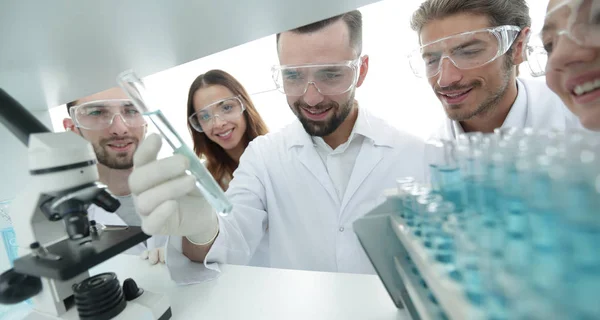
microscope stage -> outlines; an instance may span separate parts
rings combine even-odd
[[[37,257],[31,254],[20,258],[14,261],[14,270],[19,273],[34,276],[55,279],[63,281],[68,280],[113,257],[144,241],[151,237],[142,232],[140,227],[105,226],[108,227],[96,238],[90,237],[78,240],[66,239],[51,245],[46,248],[50,253],[62,257],[58,260],[50,260]]]

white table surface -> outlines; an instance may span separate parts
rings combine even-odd
[[[159,293],[164,293],[169,296],[174,319],[310,319],[347,320],[352,319],[371,320],[411,319],[406,310],[396,308],[380,280],[377,276],[303,271],[230,265],[221,265],[222,275],[213,281],[180,287],[171,281],[166,266],[162,265],[151,266],[145,261],[136,256],[120,255],[90,270],[90,275],[111,271],[116,273],[121,282],[127,278],[132,277],[140,287]]]

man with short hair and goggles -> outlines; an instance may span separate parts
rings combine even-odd
[[[357,58],[359,59],[327,64],[287,65],[273,66],[272,71],[273,79],[279,91],[289,96],[301,96],[305,94],[308,89],[308,86],[312,84],[321,95],[337,95],[345,93],[355,86],[358,80],[359,70],[362,58]]]
[[[128,99],[113,99],[109,100],[100,100],[92,101],[75,106],[70,109],[70,115],[77,127],[89,130],[102,130],[111,126],[116,116],[119,116],[123,122],[129,127],[140,127],[146,124],[144,117]]]
[[[495,60],[507,52],[519,34],[520,28],[516,26],[507,26],[502,26],[471,31],[443,38],[424,45],[410,53],[408,56],[411,68],[417,77],[425,77],[430,78],[435,76],[440,72],[443,60],[446,59],[456,67],[464,70],[471,69],[483,66]]]

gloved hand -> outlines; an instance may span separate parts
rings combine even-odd
[[[195,177],[185,173],[189,166],[189,162],[187,158],[181,155],[174,155],[165,159],[157,160],[157,156],[162,144],[161,136],[157,134],[150,134],[140,145],[134,155],[134,169],[129,178],[129,184],[137,210],[142,220],[142,230],[149,235],[161,234],[166,235],[185,236],[193,243],[200,245],[210,243],[216,236],[218,232],[218,220],[215,212],[201,194],[195,185]]]
[[[163,247],[159,247],[152,249],[143,251],[140,256],[143,260],[148,260],[148,262],[152,265],[154,265],[160,262],[161,263],[165,263],[165,248]]]

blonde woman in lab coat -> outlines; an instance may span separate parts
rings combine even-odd
[[[600,1],[596,0],[551,0],[548,5],[543,31],[536,40],[541,40],[547,58],[546,73],[546,81],[548,85],[562,100],[577,117],[585,128],[600,132]]]
[[[531,21],[526,0],[427,0],[412,14],[411,27],[418,33],[420,45],[410,56],[410,63],[415,75],[427,79],[446,112],[447,118],[439,130],[434,134],[434,138],[450,140],[455,139],[463,132],[492,132],[497,128],[525,128],[565,130],[580,127],[578,122],[562,103],[559,97],[550,90],[543,80],[535,79],[517,78],[518,67],[524,60],[527,41],[530,31]]]
[[[68,103],[67,107],[70,117],[63,120],[64,129],[75,132],[91,143],[98,161],[97,165],[100,182],[106,185],[110,193],[120,201],[121,205],[115,213],[110,213],[92,204],[88,210],[88,218],[104,225],[120,225],[141,226],[141,220],[135,209],[127,180],[132,170],[134,152],[146,134],[146,124],[142,116],[136,110],[124,92],[119,87],[111,89]],[[155,236],[124,252],[128,254],[136,254],[154,264],[165,261],[164,247],[167,237]]]
[[[196,78],[190,87],[188,96],[187,107],[188,127],[191,133],[193,142],[193,148],[197,156],[205,160],[206,167],[223,189],[227,191],[234,172],[238,166],[240,158],[249,143],[257,137],[268,133],[268,128],[257,111],[249,95],[245,89],[233,76],[222,70],[210,70]],[[268,266],[268,261],[267,249],[268,245],[268,235],[265,235],[250,264],[258,266]]]

